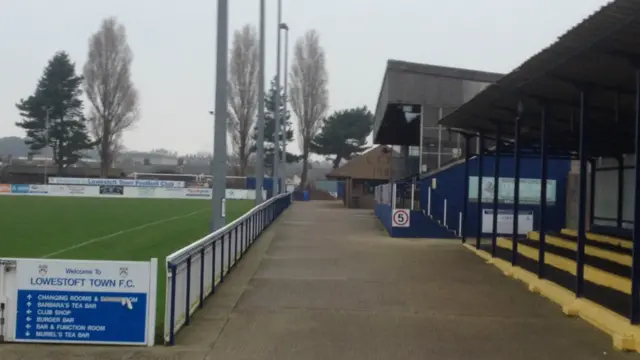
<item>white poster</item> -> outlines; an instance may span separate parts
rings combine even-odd
[[[513,224],[514,214],[513,210],[509,210],[499,209],[497,219],[497,234],[502,235],[513,235]],[[518,211],[518,235],[526,235],[528,232],[533,231],[534,217],[533,211]],[[493,219],[494,213],[492,209],[482,209],[482,233],[493,233]]]

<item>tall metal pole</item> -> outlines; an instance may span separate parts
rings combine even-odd
[[[275,102],[274,117],[275,122],[274,131],[274,144],[273,167],[273,196],[277,195],[279,192],[279,151],[280,145],[279,141],[280,137],[280,129],[281,131],[280,122],[281,106],[280,91],[281,55],[281,37],[280,32],[282,1],[278,0],[277,36],[277,55],[276,92],[274,102]]]
[[[281,28],[285,30],[284,55],[284,85],[283,83],[284,90],[283,113],[283,126],[282,151],[281,164],[282,170],[281,174],[283,179],[283,185],[282,192],[286,192],[286,184],[287,174],[286,170],[287,164],[286,152],[287,140],[287,115],[288,93],[288,63],[289,33],[289,29],[288,24],[280,24]]]
[[[265,0],[260,0],[260,40],[259,49],[260,53],[259,57],[258,96],[258,130],[256,148],[257,161],[256,174],[256,190],[255,205],[259,205],[263,201],[262,196],[264,173],[264,138],[265,116],[264,98],[265,80]]]
[[[45,136],[45,150],[46,152],[49,147],[49,133],[50,113],[50,109],[46,109],[45,126],[45,132],[44,136]],[[48,173],[48,160],[46,154],[44,157],[44,180],[43,184],[47,184],[48,183],[47,179]]]
[[[216,95],[215,104],[214,131],[213,137],[214,139],[214,146],[212,180],[212,213],[211,230],[214,231],[223,227],[226,225],[226,198],[225,200],[227,166],[226,125],[228,113],[227,108],[228,47],[228,0],[218,0],[217,41]]]

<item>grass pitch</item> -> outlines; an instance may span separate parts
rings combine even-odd
[[[52,258],[63,259],[120,260],[147,261],[151,258],[158,258],[159,266],[158,273],[157,328],[161,329],[163,325],[165,294],[165,261],[166,256],[206,235],[209,231],[211,210],[211,202],[206,200],[180,199],[81,198],[32,196],[0,196],[0,257]],[[227,222],[231,222],[253,208],[253,200],[231,200],[226,202]]]

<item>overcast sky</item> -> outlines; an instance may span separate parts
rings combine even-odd
[[[214,108],[216,16],[217,0],[0,0],[0,136],[23,136],[24,132],[13,124],[20,119],[14,103],[32,93],[46,63],[58,49],[69,52],[79,73],[86,58],[88,39],[105,17],[114,16],[127,27],[129,43],[134,53],[133,79],[141,95],[141,119],[138,125],[124,136],[126,148],[141,150],[163,147],[183,152],[210,151],[212,144],[212,117],[207,113]],[[327,56],[331,110],[365,105],[374,110],[387,59],[394,59],[496,72],[508,72],[608,1],[601,0],[283,0],[283,18],[290,26],[291,43],[308,29],[319,30]],[[246,23],[259,24],[259,0],[230,0],[230,33]],[[267,84],[276,72],[276,0],[267,0]]]

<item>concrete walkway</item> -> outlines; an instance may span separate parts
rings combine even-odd
[[[529,292],[518,282],[509,279],[454,241],[402,240],[389,238],[369,211],[348,210],[335,203],[295,203],[277,227],[265,254],[211,347],[207,359],[296,359],[536,359],[614,359],[635,356],[612,351],[610,339],[580,320],[565,317],[555,305]]]
[[[460,245],[458,241],[403,240],[389,238],[370,211],[347,210],[335,202],[297,203],[262,236],[203,309],[196,314],[193,322],[178,335],[177,346],[170,348],[115,350],[100,348],[56,348],[56,359],[182,359],[267,360],[452,359],[494,360],[499,359],[581,359],[624,359],[638,356],[612,351],[610,338],[580,320],[565,317],[559,309],[547,300],[530,293],[521,283],[507,278]],[[27,349],[12,346],[6,352],[0,344],[0,357],[26,355]],[[47,359],[55,357],[36,357],[15,357],[22,359]],[[53,354],[55,347],[42,347]]]

